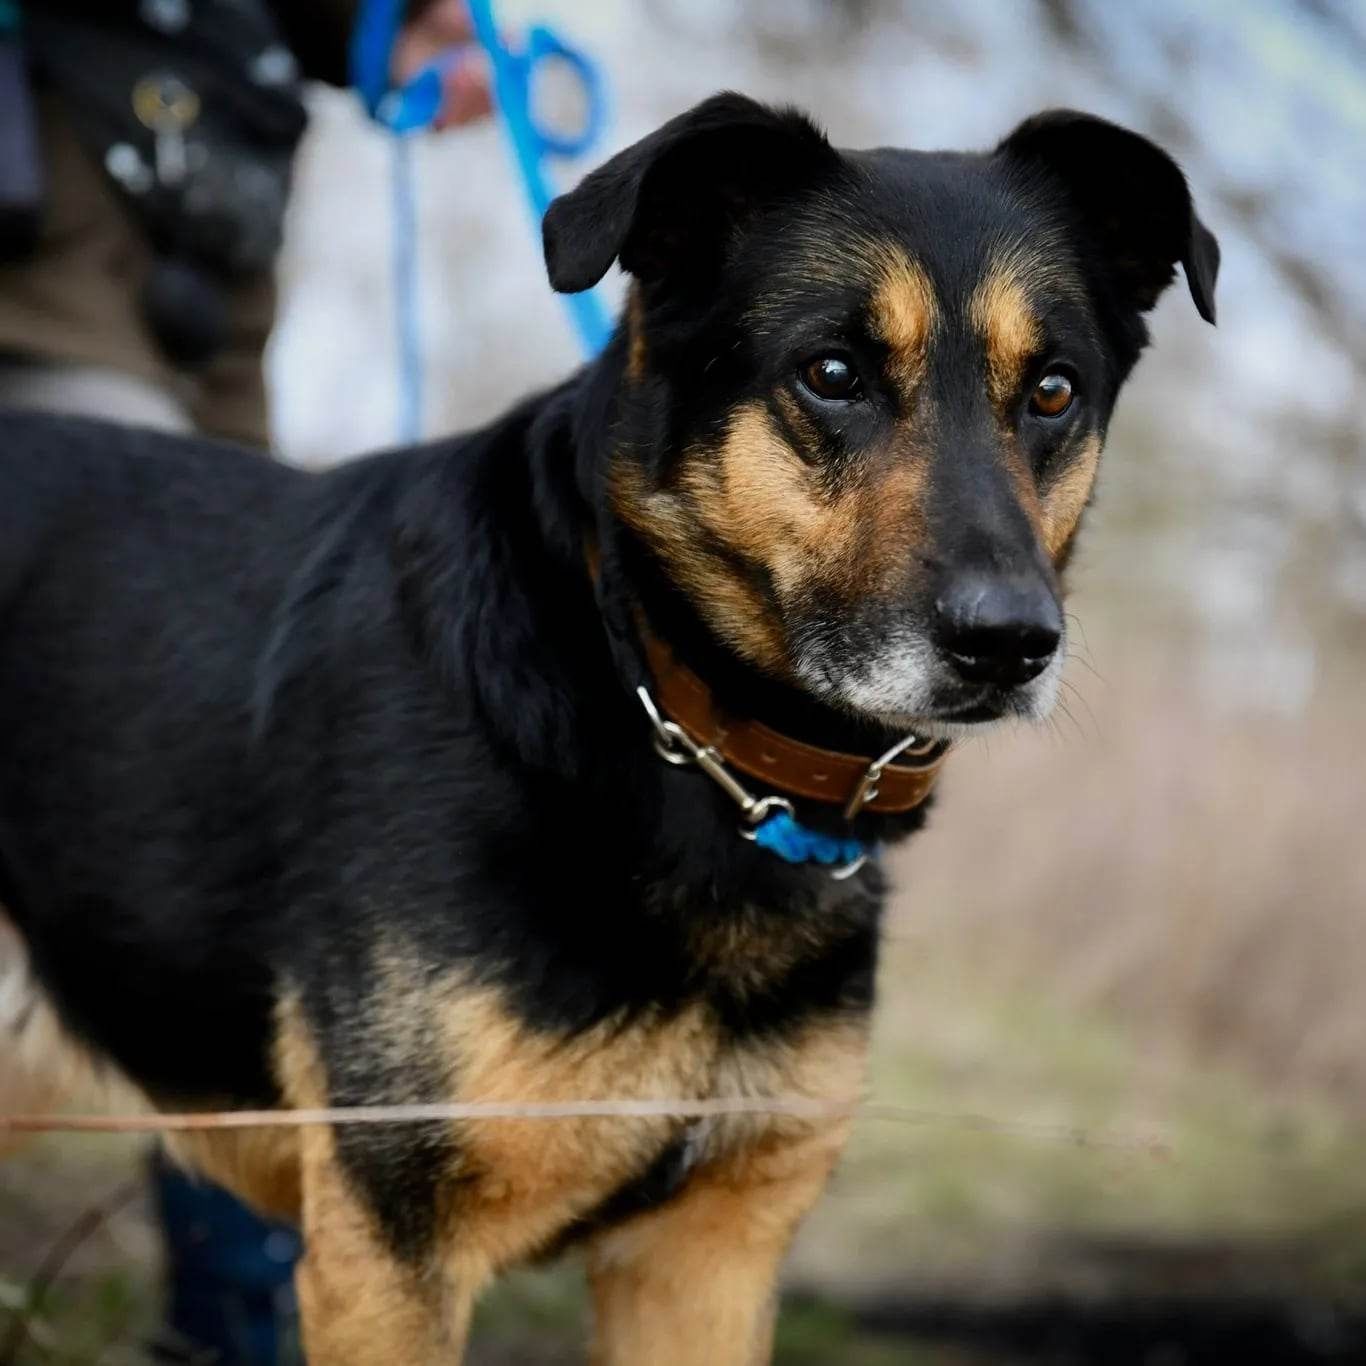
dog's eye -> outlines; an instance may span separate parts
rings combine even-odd
[[[851,361],[839,354],[824,354],[804,363],[798,373],[801,382],[807,390],[817,398],[826,401],[853,401],[862,395],[862,384],[858,374]]]
[[[1050,372],[1040,379],[1031,396],[1030,403],[1031,411],[1040,416],[1054,418],[1066,412],[1073,402],[1074,392],[1071,380],[1064,373]]]

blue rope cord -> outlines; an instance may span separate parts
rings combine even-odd
[[[399,363],[398,439],[411,443],[422,435],[423,387],[414,175],[407,136],[430,126],[439,111],[443,97],[445,68],[462,54],[449,52],[424,68],[401,88],[390,88],[389,74],[392,52],[405,9],[405,0],[362,0],[349,46],[351,79],[371,117],[387,129],[393,138],[391,207],[393,223],[393,272]],[[542,163],[550,156],[566,158],[584,154],[598,138],[605,121],[606,103],[600,73],[591,61],[543,25],[530,28],[522,50],[513,53],[499,37],[490,0],[466,0],[477,40],[487,55],[493,75],[495,100],[536,230],[553,195]],[[566,63],[583,86],[587,102],[587,122],[580,132],[567,136],[538,125],[531,110],[532,86],[536,68],[547,60]],[[611,336],[613,322],[592,290],[565,297],[565,303],[587,359],[597,355]]]
[[[852,864],[867,851],[863,842],[857,838],[827,835],[804,826],[786,811],[780,811],[766,819],[754,832],[754,842],[789,863],[798,864],[813,862],[826,866],[838,866]]]
[[[606,119],[606,98],[599,70],[585,55],[563,42],[551,29],[537,24],[528,31],[523,50],[514,54],[501,42],[494,19],[491,0],[466,0],[478,40],[488,56],[493,70],[496,102],[519,171],[536,233],[553,196],[542,162],[549,156],[569,158],[585,154],[599,138]],[[587,103],[587,121],[578,134],[565,136],[537,124],[532,109],[532,86],[536,67],[547,61],[566,62],[582,85]],[[596,357],[611,337],[612,323],[594,290],[564,296],[586,358]]]
[[[395,324],[399,355],[398,433],[400,442],[412,445],[421,438],[424,403],[424,372],[422,354],[415,182],[413,170],[413,151],[409,135],[395,133],[392,137],[391,169],[392,217],[392,254]]]

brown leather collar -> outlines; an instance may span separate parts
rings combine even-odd
[[[660,710],[699,744],[713,749],[726,764],[782,793],[841,806],[849,819],[863,810],[885,814],[903,814],[922,804],[929,795],[949,747],[946,741],[911,741],[905,749],[872,758],[823,749],[783,735],[756,721],[727,716],[719,709],[709,687],[648,630],[641,634]],[[913,762],[890,762],[903,755]]]
[[[905,814],[922,804],[930,794],[949,748],[949,742],[911,740],[873,758],[820,748],[783,735],[759,722],[724,715],[705,683],[641,622],[640,632],[659,708],[698,744],[711,749],[726,764],[788,795],[839,805],[849,820],[864,810],[881,814]],[[584,547],[591,581],[598,584],[601,554],[591,538]],[[912,763],[891,762],[904,756]]]

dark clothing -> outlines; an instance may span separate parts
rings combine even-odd
[[[274,320],[275,294],[273,274],[263,273],[236,283],[230,294],[231,329],[228,343],[210,363],[191,374],[180,372],[160,350],[141,313],[140,293],[153,259],[151,247],[101,171],[74,134],[60,100],[49,92],[39,100],[39,129],[48,189],[41,233],[35,249],[18,260],[0,266],[0,356],[102,366],[146,379],[177,396],[203,432],[265,446],[268,434],[262,355]]]
[[[161,240],[138,201],[99,162],[99,147],[91,132],[92,111],[80,81],[66,70],[66,85],[35,63],[37,128],[45,195],[36,247],[0,266],[0,357],[99,366],[141,377],[176,395],[203,432],[264,446],[268,439],[263,353],[274,319],[275,295],[270,251],[254,250],[259,267],[213,273],[213,287],[223,305],[218,341],[202,364],[186,365],[149,321],[146,294],[153,271],[175,244]],[[300,75],[341,86],[347,82],[347,51],[356,0],[274,0],[260,11],[268,27],[292,53]],[[139,42],[156,41],[136,0],[43,0],[41,19],[30,5],[30,43],[36,48],[52,26],[85,21],[107,33],[140,30]],[[210,86],[207,98],[232,103],[231,86]],[[288,102],[281,98],[264,116],[288,119]],[[168,53],[176,53],[174,32],[160,37]],[[261,105],[271,92],[242,91]],[[111,106],[103,112],[111,119],[128,113]],[[202,9],[223,0],[190,0]],[[117,86],[99,97],[116,102]],[[238,7],[223,5],[225,16]]]

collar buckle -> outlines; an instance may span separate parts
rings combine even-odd
[[[845,819],[852,820],[878,795],[878,783],[886,767],[899,757],[906,756],[917,758],[933,756],[938,748],[938,741],[923,738],[914,733],[910,733],[868,765],[843,811]]]
[[[642,684],[636,691],[654,731],[654,747],[661,758],[674,766],[695,766],[708,776],[739,808],[746,827],[742,832],[748,834],[777,810],[794,814],[793,804],[785,798],[771,795],[757,796],[736,778],[715,748],[698,744],[680,725],[663,717],[648,689]]]
[[[715,748],[698,744],[679,724],[663,717],[648,689],[642,684],[636,691],[652,727],[654,748],[661,759],[674,766],[700,768],[739,808],[744,822],[740,831],[742,838],[754,842],[758,837],[759,826],[779,812],[795,819],[795,807],[787,798],[774,795],[756,796],[736,778]],[[876,795],[875,781],[883,766],[917,739],[912,736],[870,766],[860,790],[870,786],[859,805]],[[868,860],[866,848],[849,861],[828,869],[829,876],[838,881],[846,880],[858,872]]]

